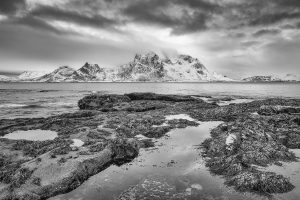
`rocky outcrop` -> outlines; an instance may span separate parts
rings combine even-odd
[[[299,125],[292,120],[296,117],[287,115],[269,116],[250,115],[239,117],[235,120],[221,125],[211,132],[211,137],[202,143],[203,154],[207,159],[206,165],[212,173],[224,176],[228,185],[233,186],[240,191],[245,191],[256,192],[265,194],[272,193],[281,193],[291,191],[294,187],[286,177],[272,172],[261,171],[257,166],[265,167],[271,164],[280,164],[281,161],[296,161],[296,156],[287,148],[299,148],[300,136]],[[231,143],[227,143],[227,140],[230,135],[235,135],[234,139]]]
[[[13,175],[11,189],[3,199],[44,199],[58,194],[67,192],[74,189],[91,176],[101,171],[111,164],[121,164],[130,161],[138,155],[139,149],[138,143],[134,140],[120,139],[116,139],[108,142],[107,146],[101,151],[91,155],[81,156],[80,158],[77,156],[62,160],[58,158],[54,159],[43,156],[39,162],[26,162],[22,164],[24,166],[20,169],[16,170],[15,174]],[[31,173],[25,177],[24,171],[22,176],[24,180],[21,183],[16,174],[26,170]],[[17,180],[18,185],[14,184]]]
[[[122,95],[106,94],[97,94],[89,95],[79,100],[78,105],[81,110],[99,110],[107,112],[108,111],[113,111],[124,110],[132,112],[143,112],[151,110],[160,109],[166,107],[164,101],[175,102],[188,102],[186,101],[195,102],[204,102],[200,99],[196,99],[190,96],[176,95],[167,95],[151,93],[131,93]]]
[[[267,106],[263,105],[265,106],[261,106],[258,112],[258,114],[265,115],[271,115],[283,113],[290,114],[300,114],[300,107],[286,106],[278,106],[280,105],[272,106]]]
[[[129,102],[131,100],[129,97],[122,95],[104,95],[94,94],[85,97],[79,100],[78,105],[79,108],[82,109],[91,109],[89,110],[98,109],[98,110],[105,109],[110,109],[115,105],[119,103],[125,102]]]
[[[163,94],[147,93],[130,93],[124,95],[127,96],[132,100],[147,100],[164,101],[182,102],[189,101],[197,101],[196,99],[191,97],[192,96],[176,95],[167,95]]]

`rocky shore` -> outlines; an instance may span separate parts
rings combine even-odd
[[[55,195],[67,192],[76,188],[91,176],[100,172],[110,165],[119,165],[128,162],[137,157],[140,148],[146,148],[152,145],[147,139],[141,139],[135,136],[141,135],[151,138],[160,138],[172,129],[199,125],[195,122],[185,119],[166,120],[166,115],[187,114],[200,121],[224,121],[224,123],[212,130],[211,137],[205,140],[201,145],[201,152],[211,173],[224,177],[225,183],[239,191],[244,191],[258,193],[264,195],[287,192],[294,189],[288,178],[273,172],[267,172],[260,169],[273,164],[280,165],[284,162],[297,162],[297,158],[291,150],[300,148],[300,134],[299,99],[281,99],[277,98],[253,101],[248,103],[232,104],[220,106],[215,102],[206,102],[199,96],[164,95],[151,93],[133,93],[121,95],[106,95],[94,94],[86,96],[78,102],[79,111],[45,118],[29,118],[7,119],[0,120],[0,137],[18,130],[49,130],[54,131],[59,135],[53,140],[40,141],[14,140],[0,138],[0,199],[45,199]],[[81,146],[73,146],[74,139],[78,139],[85,143]]]

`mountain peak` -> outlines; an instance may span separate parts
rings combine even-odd
[[[48,73],[44,71],[25,71],[19,75],[18,78],[21,80],[29,80],[40,77]]]
[[[194,62],[198,62],[200,61],[196,58],[191,57],[193,56],[187,55],[180,55],[179,54],[178,59],[181,59],[190,63]]]
[[[89,64],[87,61],[78,71],[78,72],[88,75],[90,75],[98,73],[102,71],[98,64]]]
[[[149,52],[148,52],[145,54],[136,54],[134,58],[134,62],[141,62],[143,64],[145,63],[146,64],[150,63],[154,61],[158,61],[159,60],[159,56],[155,53],[151,51]]]

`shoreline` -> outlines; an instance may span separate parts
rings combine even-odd
[[[208,161],[206,163],[211,172],[223,177],[228,185],[239,191],[257,192],[262,194],[292,191],[293,186],[285,177],[274,174],[267,174],[252,167],[253,164],[261,166],[287,161],[297,161],[288,148],[300,148],[299,125],[299,114],[300,99],[282,99],[278,98],[263,100],[255,100],[251,102],[221,106],[191,97],[191,95],[162,95],[151,93],[132,93],[122,95],[104,94],[106,95],[92,94],[81,99],[78,103],[80,110],[76,112],[43,118],[27,118],[5,119],[0,120],[0,136],[19,130],[34,130],[38,129],[55,131],[58,135],[57,139],[45,141],[33,141],[0,139],[0,144],[3,159],[1,167],[5,174],[1,174],[0,199],[22,198],[27,199],[44,199],[76,188],[91,176],[98,173],[111,164],[121,165],[137,157],[140,148],[146,148],[152,145],[148,140],[138,140],[134,136],[143,135],[149,138],[160,138],[173,129],[198,125],[187,119],[166,120],[166,115],[186,114],[199,121],[224,121],[221,125],[211,131],[211,137],[201,144]],[[79,139],[85,142],[83,146],[71,148],[72,139]],[[269,143],[268,147],[270,151],[262,152],[259,157],[256,150]],[[246,177],[250,177],[255,184],[250,186],[240,181]],[[248,155],[250,151],[262,160],[258,161]],[[268,188],[258,188],[257,184],[266,183]],[[268,131],[270,136],[260,135],[260,131]],[[229,136],[234,137],[233,142],[226,142]],[[237,155],[248,156],[241,160],[236,158]],[[269,128],[274,126],[279,126],[280,131]],[[257,146],[257,149],[250,148],[254,141]],[[168,121],[169,126],[160,126]],[[263,180],[264,175],[269,178]],[[251,131],[253,136],[248,136]],[[253,126],[259,122],[259,126]],[[217,169],[215,163],[219,163]],[[256,111],[258,115],[253,115]]]

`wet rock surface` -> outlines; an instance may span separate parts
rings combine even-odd
[[[287,161],[297,161],[297,157],[288,149],[300,147],[299,116],[289,108],[300,107],[300,99],[275,99],[259,100],[248,103],[220,106],[190,96],[170,95],[162,95],[150,93],[133,93],[123,95],[103,95],[95,94],[85,97],[77,102],[81,111],[44,118],[29,118],[7,119],[0,120],[0,136],[19,130],[49,130],[57,132],[58,137],[53,140],[41,141],[12,140],[0,138],[0,199],[44,199],[58,194],[67,192],[74,189],[91,176],[101,171],[112,164],[119,165],[130,161],[138,156],[139,148],[146,148],[154,145],[148,138],[160,138],[172,129],[193,126],[199,126],[197,122],[184,119],[177,119],[167,120],[166,115],[186,114],[200,121],[226,121],[212,131],[210,137],[202,143],[203,155],[206,159],[206,164],[212,173],[223,176],[227,185],[232,186],[239,191],[249,191],[267,194],[285,192],[292,190],[294,186],[289,182],[288,177],[261,171],[255,166],[265,166]],[[175,194],[174,199],[178,197],[182,199],[189,198],[186,191],[179,193],[174,191],[171,185],[167,185],[164,179],[156,178],[149,178],[149,187],[155,187],[166,186],[166,190],[170,190],[166,197]],[[251,113],[262,111],[262,106],[289,106],[288,112],[275,112],[264,111],[268,115],[255,115]],[[119,197],[125,199],[130,194],[137,195],[142,188],[136,186]],[[72,139],[79,139],[85,143],[82,147],[71,147]],[[136,139],[138,135],[146,136],[143,140]],[[234,136],[229,142],[225,143],[229,135]],[[155,180],[159,182],[157,186]]]
[[[261,106],[258,112],[258,114],[265,115],[274,115],[282,113],[291,114],[300,114],[300,107],[292,106],[267,106],[263,105],[265,106]]]
[[[259,166],[265,167],[272,164],[280,164],[280,162],[285,162],[298,161],[294,154],[288,148],[299,148],[300,131],[299,126],[294,120],[297,116],[283,114],[270,116],[248,115],[240,117],[233,121],[225,123],[212,130],[211,134],[211,138],[207,139],[202,143],[203,155],[206,159],[206,165],[212,173],[224,176],[227,185],[233,186],[240,191],[246,191],[257,192],[266,195],[272,193],[282,193],[290,191],[294,188],[287,177],[270,172],[260,171]],[[231,143],[226,142],[228,137],[235,136]]]
[[[118,198],[118,200],[145,200],[149,199],[158,200],[163,200],[167,199],[174,200],[181,200],[186,199],[189,195],[187,192],[183,191],[181,193],[177,192],[176,187],[168,182],[164,177],[156,176],[151,176],[147,177],[138,184],[137,185],[130,188],[126,191],[121,194]]]

